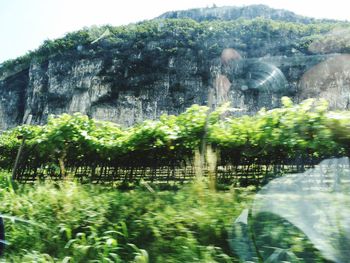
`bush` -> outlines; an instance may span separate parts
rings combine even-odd
[[[227,244],[228,232],[233,219],[239,214],[241,209],[250,202],[251,192],[247,191],[238,192],[234,190],[223,192],[210,192],[203,183],[193,183],[177,191],[157,191],[152,193],[142,187],[125,192],[118,190],[95,186],[80,185],[73,182],[62,182],[58,184],[37,184],[33,186],[20,186],[15,190],[3,181],[0,197],[2,201],[0,213],[12,216],[18,220],[6,220],[7,241],[11,243],[6,249],[5,258],[13,262],[30,262],[35,258],[37,262],[51,262],[65,260],[71,262],[86,262],[90,260],[97,262],[231,262],[232,258]]]

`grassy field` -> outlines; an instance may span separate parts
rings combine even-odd
[[[232,262],[234,258],[228,246],[228,233],[233,221],[251,200],[252,192],[248,190],[232,189],[214,192],[209,190],[205,183],[192,183],[175,190],[161,190],[139,186],[127,190],[113,189],[100,186],[82,185],[73,182],[47,183],[40,183],[33,185],[11,185],[6,174],[2,173],[0,186],[1,214],[15,217],[19,220],[5,219],[6,229],[6,238],[9,243],[4,258],[6,262],[192,262]]]
[[[231,250],[228,242],[234,221],[242,211],[252,203],[256,190],[252,188],[231,188],[227,186],[223,189],[215,191],[208,189],[208,183],[197,181],[170,189],[161,189],[156,186],[146,185],[130,186],[123,189],[110,188],[96,185],[83,185],[70,181],[37,183],[32,185],[11,184],[8,173],[0,172],[0,214],[3,215],[6,227],[6,240],[8,244],[1,262],[133,262],[138,263],[169,262],[239,262],[238,257]],[[262,247],[268,245],[277,247],[264,252],[272,253],[277,250],[279,254],[286,251],[296,259],[285,262],[324,262],[302,233],[296,229],[285,228],[286,222],[272,223],[263,226],[264,231],[269,234],[262,242]]]

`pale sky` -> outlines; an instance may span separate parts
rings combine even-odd
[[[211,7],[214,3],[218,6],[244,6],[252,4],[265,4],[274,8],[281,8],[289,10],[301,15],[319,18],[328,18],[346,20],[350,20],[349,5],[346,0],[271,0],[146,0],[142,1],[130,0],[39,0],[0,0],[0,63],[7,59],[11,59],[24,54],[29,50],[35,49],[46,39],[51,39],[62,37],[65,33],[80,29],[85,26],[110,24],[116,26],[153,18],[167,11],[180,10],[201,7]]]

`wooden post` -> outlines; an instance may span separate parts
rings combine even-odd
[[[16,178],[16,174],[18,167],[18,166],[21,156],[25,142],[25,137],[23,137],[22,142],[17,153],[17,154],[13,168],[12,175],[12,180],[13,182]],[[30,124],[32,120],[32,116],[33,115],[29,114],[26,120],[26,125],[30,125]]]
[[[0,257],[3,253],[3,251],[5,247],[5,229],[2,217],[0,217]]]

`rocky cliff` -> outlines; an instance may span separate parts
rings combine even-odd
[[[32,114],[35,123],[45,123],[49,114],[81,112],[94,118],[116,122],[128,126],[146,119],[154,119],[165,113],[178,114],[193,104],[216,105],[229,100],[242,113],[253,113],[262,107],[271,108],[279,105],[280,97],[285,95],[293,97],[296,101],[309,97],[320,97],[330,98],[332,106],[340,108],[349,108],[350,83],[348,58],[345,54],[348,50],[347,41],[341,41],[331,33],[334,28],[349,26],[346,22],[320,21],[294,16],[289,12],[272,11],[262,7],[262,11],[255,14],[257,6],[253,6],[250,13],[246,7],[241,13],[250,15],[249,19],[264,14],[265,18],[245,20],[236,15],[238,8],[226,8],[221,12],[232,14],[224,22],[222,18],[199,19],[196,10],[185,14],[197,14],[191,16],[169,13],[158,19],[118,28],[109,27],[88,29],[69,34],[65,38],[45,43],[28,57],[4,63],[0,69],[0,130],[18,125],[27,114]],[[283,18],[296,23],[282,22]],[[329,49],[324,49],[324,46],[333,46]],[[340,34],[340,40],[345,34]]]

